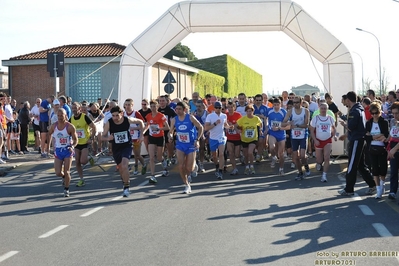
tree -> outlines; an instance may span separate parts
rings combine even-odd
[[[164,57],[172,60],[174,55],[175,56],[182,58],[186,58],[190,61],[194,60],[198,60],[190,49],[190,48],[186,46],[179,43],[173,49],[167,53]]]

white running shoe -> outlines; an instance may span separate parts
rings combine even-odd
[[[229,174],[232,175],[238,175],[239,172],[237,168],[233,169],[233,171]]]
[[[317,171],[321,171],[321,164],[316,163],[318,164],[316,164],[316,169]]]
[[[199,172],[203,173],[204,171],[205,173],[205,170],[202,162],[201,164],[200,162],[199,167]]]
[[[191,186],[189,185],[185,185],[184,191],[183,192],[184,194],[188,194],[191,193]]]
[[[281,168],[279,170],[279,174],[280,176],[284,176],[285,175],[284,170],[285,169]]]
[[[326,173],[323,173],[321,178],[321,182],[327,182],[327,178]]]
[[[277,160],[277,158],[278,157],[274,156],[272,158],[271,164],[271,168],[274,168],[276,164]]]
[[[123,191],[123,192],[122,196],[125,197],[129,197],[130,193],[128,188],[125,188]]]
[[[0,164],[6,164],[6,162],[2,159],[0,159]]]
[[[295,167],[295,163],[292,162],[290,166],[291,169],[295,169],[296,165]]]

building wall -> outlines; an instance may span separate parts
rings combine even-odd
[[[50,77],[49,73],[47,71],[47,65],[31,65],[29,66],[15,66],[9,67],[11,75],[9,76],[12,86],[10,89],[10,94],[18,101],[16,102],[29,101],[31,105],[35,102],[36,98],[40,98],[45,99],[49,96],[54,94],[55,88],[55,79]],[[64,77],[59,78],[60,82],[60,93],[63,94],[65,93],[65,81]]]
[[[8,89],[8,73],[6,72],[0,72],[0,89]]]

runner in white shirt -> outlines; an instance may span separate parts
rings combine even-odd
[[[330,162],[330,154],[332,147],[332,137],[336,141],[337,139],[334,132],[336,132],[334,119],[331,116],[327,115],[328,106],[327,103],[321,103],[319,108],[320,114],[315,116],[311,121],[310,129],[311,135],[315,145],[316,150],[316,154],[317,170],[321,170],[321,165],[324,159],[323,173],[322,175],[321,182],[327,182],[327,174]]]
[[[221,102],[217,101],[214,104],[215,111],[206,117],[205,126],[205,130],[210,132],[209,141],[210,149],[213,159],[214,164],[215,162],[216,171],[215,175],[216,175],[218,179],[223,179],[222,171],[224,168],[225,161],[224,158],[224,152],[227,139],[224,128],[233,128],[233,126],[229,126],[227,122],[227,118],[226,114],[222,113],[221,110],[222,106]],[[217,157],[217,152],[220,154]]]
[[[32,119],[33,117],[33,122],[32,124],[34,132],[35,140],[35,150],[36,148],[39,150],[39,154],[41,154],[40,145],[41,147],[40,129],[39,125],[40,117],[40,113],[39,108],[41,104],[42,100],[41,98],[37,98],[35,102],[36,103],[32,108],[30,112],[30,115]]]

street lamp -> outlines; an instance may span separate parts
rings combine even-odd
[[[353,51],[353,53],[359,56],[361,60],[362,72],[362,93],[364,96],[365,91],[364,90],[364,76],[363,61],[362,56],[358,53]]]
[[[382,88],[383,84],[382,83],[381,66],[381,61],[380,44],[379,39],[372,33],[368,31],[358,28],[356,28],[356,30],[368,33],[374,36],[376,39],[378,43],[379,62],[379,73],[380,89],[380,97],[382,94]]]

